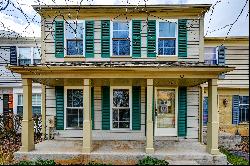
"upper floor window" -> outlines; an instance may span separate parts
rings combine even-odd
[[[204,60],[205,64],[209,64],[213,65],[214,64],[218,64],[218,60],[217,49],[216,47],[205,47],[204,54]]]
[[[245,122],[249,122],[249,96],[239,96],[239,121],[240,123]]]
[[[19,50],[18,52],[19,56],[18,56],[19,65],[36,64],[40,63],[41,61],[41,53],[40,48],[34,47],[19,47],[18,50]]]
[[[177,45],[177,22],[171,22],[167,21],[169,22],[158,22],[158,55],[176,55]]]
[[[115,56],[129,56],[130,54],[130,37],[129,26],[129,22],[125,22],[115,21],[117,22],[113,22],[113,36],[112,40],[113,54]]]
[[[84,26],[83,22],[72,21],[70,22],[66,22],[66,29],[65,33],[66,39],[66,45],[67,55],[83,55],[83,38]]]

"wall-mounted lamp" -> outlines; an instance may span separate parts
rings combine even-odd
[[[228,104],[228,100],[226,99],[223,100],[223,104],[226,108]]]

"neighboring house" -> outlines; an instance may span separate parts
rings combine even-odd
[[[5,68],[5,66],[10,65],[14,65],[21,66],[29,64],[29,65],[40,64],[41,59],[40,46],[40,39],[21,37],[16,36],[9,32],[1,31],[0,44],[0,113],[7,114],[11,112],[15,114],[22,114],[23,108],[23,99],[22,80],[20,74],[16,74]],[[34,113],[39,114],[41,113],[41,88],[40,84],[35,83],[33,86],[33,102],[32,107]]]
[[[31,117],[31,101],[32,81],[42,83],[42,114],[46,121],[47,131],[55,122],[56,138],[62,139],[68,137],[83,137],[83,144],[82,151],[89,154],[92,150],[92,140],[144,140],[146,144],[146,153],[155,153],[154,140],[175,138],[180,141],[189,140],[198,142],[202,127],[200,117],[202,110],[200,97],[201,91],[200,85],[208,81],[208,98],[209,102],[208,115],[209,120],[207,138],[208,136],[207,152],[214,155],[219,154],[218,145],[219,115],[217,109],[217,80],[219,75],[233,70],[235,68],[225,66],[221,63],[212,65],[204,64],[204,13],[209,9],[211,5],[157,5],[139,6],[93,6],[34,6],[34,9],[42,16],[42,34],[41,38],[42,61],[41,65],[31,65],[24,68],[12,65],[9,69],[22,75],[24,92],[24,113],[22,145],[21,151],[28,152],[35,148],[33,136],[33,132]]]
[[[243,136],[249,136],[249,37],[242,37],[237,37],[205,37],[205,63],[212,64],[217,64],[220,60],[218,56],[219,47],[217,46],[222,46],[220,51],[224,53],[225,58],[224,62],[226,66],[235,67],[235,70],[232,71],[221,76],[218,82],[218,97],[219,105],[218,103],[220,113],[219,117],[220,121],[220,131],[228,133],[234,134],[238,133]],[[207,97],[204,97],[204,126],[207,122]],[[205,88],[205,96],[207,96],[207,88]]]

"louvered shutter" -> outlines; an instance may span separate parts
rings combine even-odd
[[[108,20],[102,20],[101,23],[101,57],[104,58],[109,58],[110,56],[110,21]]]
[[[187,25],[187,20],[183,19],[182,20],[178,20],[178,57],[187,57],[187,28],[186,23]]]
[[[102,100],[102,130],[110,130],[110,87],[107,86],[103,86],[101,90]]]
[[[10,64],[13,65],[17,65],[17,55],[16,46],[10,46]]]
[[[206,126],[207,126],[208,118],[208,97],[204,97],[203,100],[203,125]]]
[[[64,56],[64,21],[55,21],[55,57],[58,58],[63,58]]]
[[[56,129],[59,130],[64,130],[64,87],[62,86],[57,86],[55,87],[56,103]]]
[[[139,20],[132,20],[132,57],[137,58],[141,57],[141,21]]]
[[[148,21],[147,36],[147,57],[156,57],[156,20],[150,20]]]
[[[184,137],[186,136],[187,126],[187,88],[185,87],[180,87],[179,90],[178,99],[179,97],[178,104],[178,136],[180,137]]]
[[[233,95],[232,104],[232,124],[238,124],[239,122],[239,96],[237,95]]]
[[[135,130],[140,130],[141,128],[141,87],[139,86],[133,86],[132,91],[132,129]]]
[[[88,58],[94,58],[94,21],[85,21],[85,57]]]
[[[217,48],[218,60],[218,65],[221,66],[225,66],[225,46],[220,46]],[[225,74],[224,73],[219,75],[219,79],[224,79],[225,78]]]

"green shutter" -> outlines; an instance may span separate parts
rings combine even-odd
[[[63,58],[64,56],[64,21],[55,21],[55,57],[58,58]]]
[[[151,57],[156,57],[156,20],[150,20],[148,21],[147,36],[147,53],[148,55],[146,56]]]
[[[184,20],[178,20],[178,57],[187,57],[187,28],[186,23],[187,25],[187,20],[183,19]]]
[[[135,130],[140,130],[141,128],[141,87],[139,86],[133,86],[132,91],[132,129]]]
[[[91,87],[91,113],[92,127],[93,131],[95,129],[94,122],[94,118],[95,120],[94,115],[94,87]]]
[[[181,137],[185,137],[187,132],[187,88],[185,87],[181,87],[179,88],[178,101],[178,136]]]
[[[64,87],[62,86],[57,86],[55,87],[56,103],[56,129],[59,130],[64,130]]]
[[[104,58],[109,58],[110,56],[110,21],[108,20],[102,20],[101,23],[101,57]]]
[[[101,90],[102,100],[102,130],[110,130],[110,87],[107,86],[103,86]]]
[[[132,57],[137,58],[141,57],[141,21],[139,20],[132,20]]]
[[[88,58],[94,58],[94,21],[85,21],[85,57]]]

